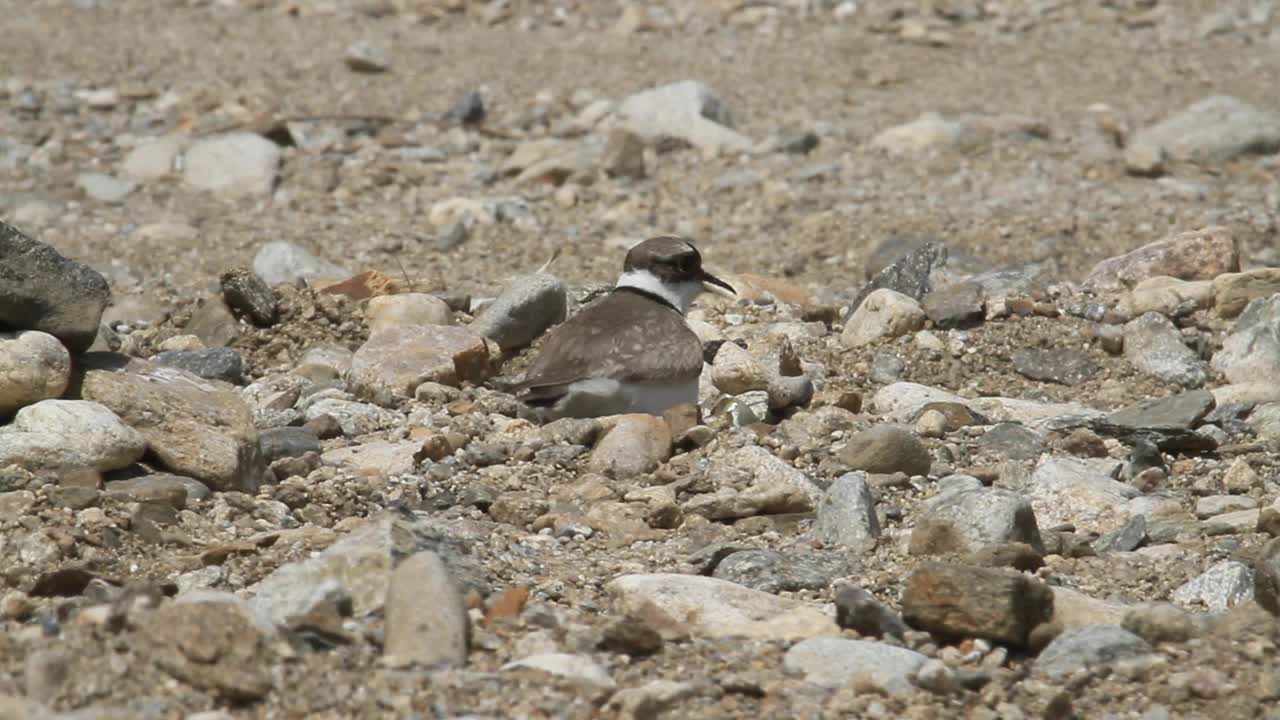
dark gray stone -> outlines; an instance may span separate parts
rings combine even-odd
[[[1047,441],[1044,435],[1019,424],[1013,423],[1002,423],[994,426],[981,437],[977,445],[984,451],[1005,458],[1016,460],[1031,460],[1040,456],[1047,448]]]
[[[259,446],[264,457],[269,464],[283,458],[300,457],[309,452],[320,452],[321,448],[319,438],[312,429],[304,427],[281,427],[262,430],[259,434]]]
[[[557,277],[544,273],[536,273],[517,278],[502,291],[500,295],[480,312],[471,324],[472,330],[493,340],[505,351],[517,350],[528,345],[551,326],[564,321],[567,315],[567,295],[564,285]]]
[[[1062,678],[1080,669],[1108,664],[1121,659],[1149,654],[1153,650],[1145,640],[1117,625],[1085,625],[1068,629],[1054,639],[1036,658],[1035,669],[1055,678]]]
[[[442,119],[447,122],[469,125],[479,124],[485,119],[486,111],[482,97],[478,91],[470,90],[462,98],[443,114]]]
[[[813,535],[828,545],[858,552],[869,551],[875,547],[881,531],[876,513],[873,495],[864,472],[852,472],[839,477],[826,492],[819,504],[813,530]]]
[[[917,300],[922,299],[931,289],[930,274],[937,267],[946,263],[948,252],[947,247],[940,242],[930,240],[890,263],[874,275],[866,285],[861,289],[850,307],[850,312],[855,312],[867,296],[878,289],[887,288],[909,296]]]
[[[1185,430],[1194,428],[1215,408],[1216,402],[1212,393],[1206,390],[1194,390],[1162,398],[1144,400],[1111,413],[1107,417],[1107,422],[1120,426],[1138,429],[1173,430]]]
[[[225,273],[221,277],[221,285],[224,298],[230,308],[248,318],[256,325],[262,327],[268,327],[275,323],[278,310],[276,297],[268,284],[261,278],[246,268],[239,268]]]
[[[837,623],[840,627],[854,630],[863,636],[876,637],[893,636],[899,638],[903,638],[908,628],[900,616],[882,603],[867,591],[853,585],[844,585],[837,589],[834,596]]]
[[[203,378],[223,381],[235,384],[242,380],[243,370],[243,362],[239,351],[226,347],[213,347],[196,350],[162,352],[151,357],[152,362],[181,369]]]
[[[760,591],[774,593],[825,589],[839,570],[834,563],[820,563],[815,558],[786,554],[766,549],[751,549],[730,554],[719,562],[711,576],[716,578],[733,582]]]
[[[1032,380],[1057,383],[1070,386],[1078,385],[1093,377],[1099,370],[1099,365],[1084,351],[1066,348],[1054,349],[1028,349],[1015,352],[1011,358],[1014,369],[1020,374]]]
[[[1122,527],[1104,535],[1092,544],[1097,553],[1116,552],[1127,552],[1135,550],[1147,540],[1147,525],[1145,515],[1133,515]]]
[[[65,257],[51,246],[28,237],[7,223],[0,222],[0,330],[38,330],[57,337],[73,353],[84,352],[93,344],[97,336],[102,315],[111,298],[111,291],[105,278],[91,267]]]

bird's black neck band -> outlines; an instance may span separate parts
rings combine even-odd
[[[678,313],[683,314],[678,307],[673,304],[667,299],[653,292],[632,286],[620,286],[614,288],[613,292],[627,292],[636,294],[651,300],[674,310]]]

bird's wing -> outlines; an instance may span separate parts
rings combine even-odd
[[[702,368],[701,345],[678,311],[664,309],[659,313],[639,312],[640,306],[615,293],[604,297],[550,332],[542,345],[542,350],[530,366],[517,390],[527,402],[553,400],[563,395],[569,385],[577,381],[600,377],[626,382],[660,382],[696,375]],[[651,338],[662,338],[654,343]]]

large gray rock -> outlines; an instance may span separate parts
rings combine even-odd
[[[21,408],[32,403],[61,396],[68,386],[71,372],[71,358],[66,348],[54,336],[38,331],[21,331],[16,333],[0,333],[0,418],[6,417]]]
[[[276,144],[257,134],[244,132],[237,132],[206,138],[195,142],[187,151],[184,158],[183,182],[194,188],[217,193],[229,197],[248,197],[269,195],[274,188],[280,160],[280,149]]]
[[[251,606],[279,624],[310,609],[318,596],[340,586],[351,598],[354,614],[358,617],[383,609],[386,603],[394,569],[402,559],[423,551],[431,551],[443,560],[453,581],[457,583],[461,592],[474,589],[483,593],[489,590],[488,572],[470,556],[469,544],[480,541],[480,535],[464,535],[455,527],[405,513],[388,512],[370,519],[362,526],[321,552],[301,561],[283,565],[248,589]]]
[[[668,574],[623,575],[608,583],[605,588],[615,600],[622,614],[645,617],[657,612],[663,617],[663,625],[681,628],[691,636],[712,638],[737,637],[757,639],[791,640],[838,634],[839,630],[833,619],[816,607],[799,600],[781,597],[726,581],[703,576]]]
[[[665,137],[681,139],[702,150],[709,152],[745,152],[753,147],[752,141],[732,128],[733,123],[729,112],[717,95],[710,87],[698,81],[686,80],[646,90],[627,97],[620,104],[615,114],[620,127],[633,133],[647,142],[654,142]]]
[[[942,494],[932,500],[912,530],[910,548],[911,554],[972,553],[987,545],[1000,545],[1012,543],[1024,543],[1038,550],[1044,549],[1033,507],[1028,500],[1008,490],[982,488],[978,489],[963,489]]]
[[[323,280],[339,280],[347,277],[351,274],[343,268],[327,260],[321,259],[299,245],[288,241],[273,241],[262,246],[255,256],[252,266],[254,273],[269,285],[295,284],[300,281]]]
[[[81,398],[101,403],[142,434],[152,452],[165,468],[177,474],[195,478],[218,490],[238,490],[255,494],[267,470],[260,452],[252,411],[232,385],[202,379],[184,371],[110,353],[89,353],[83,359],[84,373],[80,388]]]
[[[1174,590],[1170,597],[1176,602],[1187,604],[1199,604],[1214,612],[1221,612],[1242,601],[1252,599],[1255,581],[1252,568],[1245,563],[1234,560],[1223,560],[1214,565],[1200,575],[1188,581]]]
[[[1213,367],[1223,373],[1231,383],[1242,383],[1269,377],[1280,377],[1280,293],[1266,298],[1255,299],[1248,304],[1223,342],[1223,348],[1215,354],[1212,360]]]
[[[1080,531],[1105,533],[1122,527],[1129,517],[1128,501],[1142,494],[1138,489],[1112,479],[1109,471],[1115,464],[1111,461],[1092,461],[1066,457],[1048,458],[1036,467],[1028,485],[1028,495],[1038,520],[1049,526],[1071,523]]]
[[[844,687],[855,675],[864,674],[885,690],[894,695],[906,695],[913,689],[910,678],[926,661],[927,657],[918,652],[875,641],[838,638],[831,637],[805,640],[791,647],[784,657],[784,666],[787,670],[804,674],[806,681],[830,688]]]
[[[819,505],[813,531],[814,536],[829,545],[859,552],[868,551],[874,548],[881,531],[875,509],[875,502],[865,474],[861,472],[852,472],[839,477],[827,491]]]
[[[1280,151],[1280,113],[1263,111],[1231,96],[1216,95],[1204,98],[1154,125],[1137,132],[1130,142],[1125,157],[1155,152],[1175,160],[1205,163],[1224,162],[1245,154],[1268,154]]]
[[[472,330],[495,341],[505,351],[517,350],[528,345],[550,327],[565,320],[567,313],[567,295],[563,283],[555,276],[545,273],[535,273],[515,279],[490,303],[476,316],[471,325]]]
[[[1145,655],[1152,652],[1151,646],[1143,639],[1117,625],[1086,625],[1066,630],[1045,647],[1035,661],[1035,669],[1054,678],[1061,678],[1081,669],[1110,663],[1120,659]]]
[[[83,352],[91,346],[97,337],[100,319],[111,297],[110,288],[102,275],[88,266],[62,256],[51,246],[28,237],[10,225],[0,221],[0,329],[40,330],[56,337],[72,352]]]
[[[125,424],[117,415],[99,403],[88,401],[62,400],[45,400],[23,408],[15,416],[12,423],[0,430],[0,467],[14,463],[30,470],[49,469],[90,468],[100,471],[120,469],[138,460],[146,452],[147,444],[141,433]]]
[[[1186,345],[1176,326],[1165,316],[1155,313],[1147,313],[1125,324],[1124,356],[1137,369],[1163,381],[1191,388],[1201,387],[1208,377],[1203,363],[1195,352]]]

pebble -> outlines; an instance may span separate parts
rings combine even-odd
[[[589,471],[621,480],[627,480],[655,470],[672,455],[672,438],[670,426],[663,418],[649,415],[631,414],[616,417],[613,424],[597,442],[590,455],[587,466]]]
[[[102,173],[84,173],[76,177],[76,185],[90,199],[107,204],[121,204],[137,187],[136,183],[130,180],[118,178],[114,176]]]
[[[427,667],[450,664],[465,665],[468,651],[469,623],[462,597],[441,557],[432,551],[421,551],[401,561],[392,573],[387,588],[383,654],[385,662],[395,667],[411,664]]]
[[[183,182],[192,188],[219,194],[229,198],[263,196],[271,194],[275,186],[281,153],[276,144],[257,134],[245,132],[235,132],[196,140],[186,151],[183,162]]]
[[[833,620],[825,613],[803,601],[785,598],[709,577],[668,574],[624,575],[607,583],[606,589],[624,613],[659,612],[665,624],[681,628],[689,634],[699,637],[714,638],[738,637],[756,639],[792,640],[836,634],[838,629]]]
[[[122,173],[126,176],[143,183],[156,181],[173,174],[176,162],[189,144],[188,138],[181,135],[169,135],[143,142],[130,150],[126,155],[121,166]]]
[[[537,273],[518,277],[508,284],[498,296],[477,314],[470,327],[472,331],[496,342],[503,351],[512,351],[526,347],[548,329],[566,319],[568,306],[565,286],[557,277],[546,273]]]
[[[71,358],[66,348],[54,336],[38,331],[20,331],[16,333],[0,332],[0,417],[7,416],[32,403],[60,397],[69,385],[71,373]]]
[[[338,280],[350,276],[350,272],[331,262],[320,258],[296,243],[280,240],[264,244],[255,255],[252,265],[253,272],[271,287],[282,284],[295,285],[302,281],[324,280]]]
[[[563,678],[572,683],[590,688],[611,692],[618,686],[605,669],[588,657],[564,653],[543,653],[516,660],[501,667],[502,671],[523,670],[536,670]]]
[[[908,475],[928,475],[932,461],[931,456],[919,439],[909,431],[887,425],[877,425],[869,429],[854,434],[838,452],[839,459],[852,469],[875,474],[889,474],[902,471]]]
[[[730,113],[715,91],[705,84],[695,80],[685,80],[638,92],[623,99],[614,113],[619,126],[650,143],[664,137],[679,138],[707,153],[734,152],[747,153],[755,144],[751,139],[734,130]]]
[[[825,545],[859,553],[874,549],[881,532],[872,492],[864,472],[853,472],[841,476],[829,488],[819,504],[812,532],[814,537],[822,541]]]
[[[365,314],[371,336],[397,326],[424,325],[444,326],[453,324],[453,313],[444,301],[432,295],[423,293],[401,293],[370,298],[365,307]]]
[[[919,566],[908,576],[901,603],[904,619],[913,627],[943,634],[985,638],[1026,648],[1033,628],[1051,617],[1053,610],[1053,592],[1041,582],[1017,572],[935,562],[928,562]]]
[[[99,403],[87,401],[49,399],[21,408],[0,434],[0,467],[14,463],[30,470],[88,468],[103,472],[126,467],[139,459],[147,451],[147,442],[142,434],[127,425],[114,413]]]
[[[920,329],[924,326],[926,315],[918,302],[909,296],[886,288],[871,291],[850,316],[841,334],[841,342],[846,347],[855,348],[893,339]]]
[[[981,285],[971,281],[958,283],[939,289],[932,290],[923,297],[921,306],[925,314],[937,329],[948,329],[966,327],[979,322],[985,317],[986,302],[985,293]]]
[[[0,325],[17,330],[35,330],[47,333],[57,338],[74,354],[87,350],[96,340],[103,311],[110,302],[111,292],[105,278],[93,268],[63,256],[50,245],[31,239],[10,225],[0,222],[0,265],[20,263],[24,271],[20,273],[0,275]]]
[[[1086,625],[1065,630],[1040,652],[1034,663],[1035,670],[1054,678],[1064,678],[1077,670],[1112,663],[1125,658],[1131,658],[1152,653],[1152,647],[1140,637],[1116,625]]]
[[[215,347],[194,350],[161,352],[151,357],[150,361],[157,364],[180,369],[202,378],[236,384],[240,383],[243,377],[243,361],[239,352],[229,347]]]
[[[1207,379],[1206,367],[1197,354],[1186,345],[1176,326],[1165,316],[1154,313],[1147,313],[1125,324],[1125,343],[1123,353],[1125,357],[1135,368],[1160,380],[1190,388],[1201,387]]]
[[[389,53],[382,47],[366,42],[359,42],[349,46],[344,53],[343,62],[350,69],[356,72],[373,74],[386,72],[391,69],[391,61]]]
[[[914,651],[874,641],[837,638],[813,638],[798,643],[790,648],[784,656],[783,664],[788,671],[802,673],[806,681],[830,688],[844,687],[858,675],[862,675],[891,695],[908,696],[913,688],[910,678],[929,660],[926,656]]]

